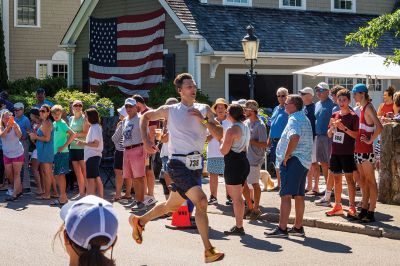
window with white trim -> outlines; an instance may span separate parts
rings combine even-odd
[[[53,54],[51,60],[37,60],[36,63],[36,78],[41,79],[43,79],[49,76],[58,77],[64,77],[66,80],[68,76],[68,54],[64,51],[58,51]]]
[[[37,78],[40,79],[45,79],[48,75],[48,64],[44,63],[42,64],[38,64],[38,71],[37,69],[38,73]]]
[[[356,10],[356,0],[331,0],[331,7],[332,11],[349,12],[355,12]]]
[[[63,78],[67,79],[68,69],[68,65],[66,64],[52,64],[52,76],[55,77],[65,77]]]
[[[329,77],[325,79],[327,83],[331,88],[336,85],[339,85],[350,90],[352,89],[355,84],[361,83],[366,84],[366,79],[364,78],[341,78]],[[381,91],[382,89],[382,80],[376,79],[370,79],[369,83],[370,83],[369,87],[374,89],[372,90],[376,91]]]
[[[16,27],[40,27],[40,0],[14,0],[14,23]]]
[[[247,6],[252,6],[252,0],[223,0],[223,5],[230,5]]]
[[[305,10],[306,8],[306,0],[280,0],[279,2],[279,6],[280,8],[295,9],[301,9]]]

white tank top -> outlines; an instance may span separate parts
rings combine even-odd
[[[247,152],[247,149],[249,145],[250,137],[250,131],[248,127],[244,124],[240,122],[237,122],[232,125],[232,126],[236,125],[240,127],[242,132],[242,136],[241,136],[240,140],[234,141],[231,147],[231,150],[237,153],[243,152],[243,151]]]
[[[183,154],[185,155],[193,152],[197,152],[202,153],[207,135],[207,128],[197,121],[188,111],[192,108],[194,108],[200,111],[205,118],[206,114],[206,105],[204,104],[196,103],[192,106],[188,107],[181,103],[180,103],[169,106],[168,126],[167,125],[169,133],[168,154],[170,158],[174,154]]]

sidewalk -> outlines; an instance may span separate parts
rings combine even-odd
[[[330,209],[327,207],[316,206],[313,202],[320,197],[306,196],[304,222],[305,226],[347,232],[363,234],[371,236],[388,238],[393,239],[400,239],[400,206],[383,204],[378,202],[375,216],[377,221],[369,224],[362,224],[358,222],[349,220],[344,216],[327,217],[324,212]],[[263,213],[261,219],[276,223],[279,219],[280,198],[277,192],[262,192],[260,205]],[[208,209],[209,213],[225,215],[233,215],[232,206],[225,206],[225,189],[223,180],[220,179],[218,194],[219,205],[211,205]],[[203,180],[203,189],[209,197],[209,180],[207,178]],[[292,210],[290,219],[290,223],[293,223],[294,215],[294,201],[292,201]],[[345,211],[347,210],[348,202],[345,198],[342,202]],[[343,194],[347,195],[347,189],[344,185]],[[324,190],[324,186],[320,186],[320,190]],[[357,196],[356,200],[361,199]]]

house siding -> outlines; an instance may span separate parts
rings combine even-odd
[[[356,12],[362,14],[376,14],[378,15],[391,12],[395,2],[395,0],[356,0]],[[328,12],[331,11],[331,0],[306,0],[306,8],[307,10]],[[252,0],[252,7],[271,8],[279,8],[279,0]],[[219,5],[223,4],[223,0],[209,0],[207,4],[219,4]]]
[[[9,79],[13,80],[30,76],[36,77],[36,60],[50,60],[55,52],[62,50],[58,46],[76,12],[79,8],[80,4],[80,0],[58,0],[56,4],[54,0],[41,0],[40,28],[34,28],[14,27],[14,1],[10,1],[9,9],[10,41],[10,48]]]
[[[134,15],[152,12],[162,7],[157,0],[137,0],[133,1],[123,0],[115,0],[111,1],[101,0],[97,5],[92,14],[93,17],[101,18],[105,18],[129,15]],[[168,49],[168,52],[175,54],[175,67],[176,73],[184,72],[187,68],[188,59],[187,46],[185,42],[176,39],[175,36],[181,34],[181,32],[169,15],[166,15],[165,38],[164,49]],[[78,86],[82,86],[82,59],[88,57],[89,51],[89,27],[87,22],[82,32],[77,40],[76,45],[74,65],[74,83]]]

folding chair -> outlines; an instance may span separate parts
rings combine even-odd
[[[113,165],[114,159],[113,157],[103,157],[101,161],[100,167],[100,171],[104,174],[104,178],[102,178],[103,180],[106,179],[103,182],[105,188],[106,186],[109,181],[114,189],[115,187],[115,185],[112,179],[115,178],[114,169]]]

